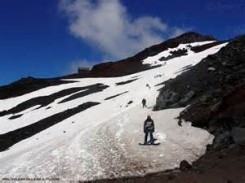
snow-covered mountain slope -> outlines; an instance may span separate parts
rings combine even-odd
[[[155,172],[178,167],[182,160],[193,162],[205,152],[207,144],[212,143],[213,136],[204,130],[192,127],[190,123],[186,123],[181,127],[177,125],[177,117],[184,108],[172,109],[154,112],[152,110],[163,82],[179,75],[188,67],[196,64],[209,55],[214,54],[228,43],[221,44],[197,53],[192,51],[190,47],[211,43],[206,41],[197,43],[181,44],[178,48],[166,50],[156,55],[142,60],[142,64],[148,64],[152,66],[158,66],[152,69],[121,77],[70,79],[76,82],[47,87],[18,97],[0,100],[0,172],[0,178],[58,178],[62,180],[90,180],[115,177],[143,175],[151,172]],[[143,122],[149,113],[155,122],[156,129],[155,136],[161,144],[157,146],[139,146],[138,142],[143,142]],[[178,49],[185,49],[187,53],[180,56],[174,57],[166,61],[161,61],[162,57],[168,56]],[[141,102],[144,97],[147,101],[148,108],[142,108]]]

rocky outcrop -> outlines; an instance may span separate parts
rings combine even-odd
[[[23,78],[17,81],[5,86],[1,86],[0,89],[0,99],[4,99],[14,97],[20,96],[27,93],[30,93],[39,89],[45,88],[46,87],[58,85],[62,84],[66,84],[74,82],[75,81],[65,81],[58,79],[52,78],[54,79],[42,79],[30,77],[25,77],[27,78]]]
[[[231,133],[232,137],[233,138],[235,143],[240,145],[245,146],[245,128],[241,128],[235,127],[233,128]]]
[[[175,51],[170,51],[170,54],[172,54],[166,57],[162,57],[158,60],[163,61],[167,61],[174,58],[179,57],[186,55],[187,55],[187,49],[179,49]]]
[[[189,170],[193,167],[189,164],[189,162],[185,160],[183,160],[182,162],[181,160],[180,166],[180,170],[184,171]]]
[[[217,41],[207,44],[199,46],[191,47],[191,50],[195,52],[196,53],[198,53],[210,48],[214,46],[216,46],[224,42],[225,41]]]
[[[155,110],[177,107],[184,107],[189,105],[187,109],[180,114],[180,119],[191,121],[193,126],[199,127],[207,129],[216,136],[214,143],[217,147],[225,147],[234,142],[234,134],[232,137],[231,132],[235,127],[244,128],[245,126],[245,61],[245,36],[241,36],[231,41],[227,46],[223,48],[215,55],[211,55],[204,59],[198,64],[176,78],[165,82],[165,87],[163,87],[157,99]]]

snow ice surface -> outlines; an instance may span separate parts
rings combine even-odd
[[[0,153],[0,180],[3,178],[59,178],[60,181],[79,181],[92,180],[106,178],[113,178],[125,176],[137,176],[144,175],[148,173],[162,171],[178,167],[182,160],[186,160],[191,163],[196,160],[205,153],[206,145],[212,143],[213,136],[206,131],[202,129],[192,127],[190,122],[183,123],[182,127],[178,126],[176,118],[184,108],[170,109],[158,111],[152,111],[161,87],[160,83],[181,74],[184,67],[197,64],[209,54],[214,54],[228,43],[224,43],[199,53],[194,53],[189,50],[187,55],[169,60],[165,63],[159,61],[160,57],[169,55],[170,49],[152,57],[143,60],[143,63],[152,65],[156,64],[161,66],[153,69],[126,76],[113,78],[94,78],[72,79],[79,82],[49,87],[21,96],[4,100],[0,100],[0,111],[9,109],[31,98],[48,95],[73,87],[81,87],[99,83],[110,86],[103,91],[89,95],[64,103],[58,103],[59,100],[54,102],[49,105],[50,109],[40,108],[34,107],[20,113],[24,115],[16,119],[9,120],[10,115],[5,116],[0,118],[0,135],[34,123],[55,114],[80,105],[86,102],[99,102],[100,104],[90,108],[67,119],[37,134],[14,145],[7,150]],[[161,144],[157,146],[139,146],[138,143],[142,143],[144,138],[143,127],[143,123],[149,113],[155,123],[155,136]],[[130,80],[137,77],[136,81],[123,85],[115,85],[119,82]],[[147,101],[148,108],[143,108],[141,102],[144,97]],[[122,93],[128,91],[128,92],[109,100],[103,99]],[[208,42],[198,42],[191,45],[200,45],[210,43]],[[188,44],[178,46],[181,48],[187,48]],[[147,83],[151,87],[145,87]],[[132,100],[132,104],[127,103]]]

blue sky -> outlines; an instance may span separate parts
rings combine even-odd
[[[236,0],[232,1],[228,0],[185,0],[187,1],[176,0],[85,0],[0,0],[0,61],[1,65],[0,70],[0,85],[7,84],[23,77],[31,76],[38,77],[55,77],[75,71],[77,66],[90,66],[101,61],[114,60],[130,56],[153,44],[158,43],[187,31],[193,31],[205,34],[210,34],[219,39],[228,39],[245,32],[245,2],[242,0]]]

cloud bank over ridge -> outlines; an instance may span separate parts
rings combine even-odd
[[[161,21],[161,19],[157,17],[147,16],[143,16],[135,18],[131,17],[126,7],[122,4],[120,0],[60,0],[60,9],[65,13],[69,20],[69,29],[72,35],[88,43],[95,49],[99,50],[103,55],[103,57],[111,59],[121,59],[132,55],[150,46],[161,42],[168,38],[173,37],[185,32],[184,29],[177,27],[172,27]]]

